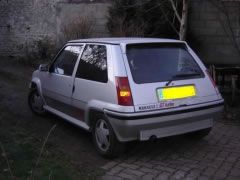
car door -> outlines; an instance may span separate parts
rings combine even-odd
[[[74,83],[75,89],[72,95],[72,104],[75,109],[74,117],[78,119],[83,120],[84,116],[84,111],[88,103],[93,100],[108,102],[114,102],[114,95],[112,91],[108,90],[112,88],[112,83],[108,79],[108,71],[111,71],[108,65],[107,59],[108,53],[106,45],[96,44],[86,44],[82,54],[76,71],[76,75]]]
[[[73,80],[74,82],[73,74],[75,66],[82,49],[82,45],[66,45],[51,64],[49,68],[49,72],[46,72],[42,74],[41,78],[43,95],[46,101],[46,104],[51,107],[64,113],[68,114],[69,110],[70,112],[71,97],[73,89]]]

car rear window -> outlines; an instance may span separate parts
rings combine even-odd
[[[149,83],[167,81],[185,79],[199,78],[204,76],[200,68],[194,59],[191,55],[187,50],[185,44],[181,43],[160,43],[158,44],[133,44],[127,45],[127,55],[128,61],[134,81],[139,84],[144,83]]]

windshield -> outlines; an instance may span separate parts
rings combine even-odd
[[[163,44],[135,44],[127,45],[127,56],[132,75],[135,82],[139,84],[143,83],[147,83],[167,81],[183,79],[199,78],[204,76],[200,68],[196,62],[190,54],[186,49],[185,45],[181,43],[165,43]]]

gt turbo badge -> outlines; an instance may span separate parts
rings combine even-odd
[[[155,104],[143,106],[140,106],[138,107],[139,111],[153,110],[167,108],[174,107],[175,103],[174,105],[174,102],[164,102],[156,104]]]

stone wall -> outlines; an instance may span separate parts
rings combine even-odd
[[[105,25],[107,20],[107,9],[109,5],[109,0],[0,0],[0,56],[17,57],[30,55],[34,53],[39,54],[47,48],[61,46],[64,42],[62,27],[79,16],[90,15],[96,20],[94,26],[94,32],[93,37],[104,37],[109,35]],[[240,2],[236,0],[226,1],[228,0],[191,0],[190,6],[189,27],[188,31],[190,35],[188,40],[206,64],[240,64]],[[227,12],[228,18],[222,11],[221,2],[223,2]],[[51,47],[43,47],[48,45]],[[217,1],[221,3],[216,3]]]
[[[32,0],[0,0],[0,56],[8,56],[12,57],[27,56],[33,52],[35,52],[42,48],[50,48],[48,47],[38,47],[54,44],[53,46],[59,46],[63,43],[62,39],[62,26],[66,25],[67,22],[72,21],[72,19],[86,14],[91,15],[91,17],[95,19],[94,30],[94,34],[91,36],[97,37],[108,36],[108,34],[105,26],[108,3],[102,0]]]
[[[193,42],[194,49],[197,49],[198,53],[206,64],[240,64],[240,1],[233,0],[229,1],[225,0],[192,0],[191,3],[189,21],[189,27],[188,31],[190,35],[189,40],[191,42]]]
[[[9,46],[8,41],[10,40],[12,32],[11,34],[10,29],[10,25],[9,21],[10,13],[9,9],[8,2],[7,0],[3,1],[0,1],[0,54],[4,55],[6,54],[10,54],[11,51]]]

